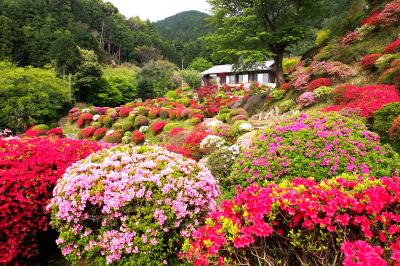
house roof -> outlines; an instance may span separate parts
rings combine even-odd
[[[218,65],[214,66],[209,69],[204,71],[200,74],[205,75],[214,74],[227,73],[231,73],[235,72],[233,68],[234,68],[234,65],[232,64],[226,64],[222,65]],[[274,61],[267,61],[263,64],[265,65],[258,65],[247,71],[273,70],[272,66],[274,63]],[[237,71],[240,72],[246,72],[244,71]]]

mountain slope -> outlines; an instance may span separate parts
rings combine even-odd
[[[157,29],[161,35],[163,37],[168,40],[173,40],[181,42],[186,42],[195,40],[209,33],[212,29],[207,25],[206,18],[210,16],[205,13],[198,11],[193,10],[191,11],[185,11],[177,14],[155,23]]]

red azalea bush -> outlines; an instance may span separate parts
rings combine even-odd
[[[400,92],[392,85],[380,84],[378,85],[372,85],[364,87],[359,87],[352,85],[348,85],[340,86],[340,88],[335,90],[334,95],[336,106],[331,106],[324,109],[327,112],[332,111],[336,111],[341,110],[346,108],[359,109],[360,111],[360,115],[366,117],[372,117],[373,113],[378,110],[382,108],[384,105],[395,102],[400,102]]]
[[[284,83],[281,87],[281,89],[286,91],[290,90],[292,86],[291,85],[290,83]]]
[[[41,129],[35,129],[35,127],[32,127],[30,128],[23,134],[29,137],[33,137],[44,136],[48,134],[47,130]]]
[[[375,64],[377,61],[382,55],[383,54],[371,54],[362,58],[361,62],[360,60],[360,65],[365,69],[370,70],[375,68]]]
[[[380,24],[384,26],[390,26],[395,25],[400,23],[400,0],[396,0],[387,4],[381,13],[379,14],[378,19],[379,24]]]
[[[53,128],[51,129],[47,132],[48,136],[61,136],[59,137],[63,136],[63,129],[61,128]]]
[[[253,185],[243,191],[239,189],[236,196],[231,200],[222,202],[220,209],[210,214],[206,221],[206,225],[199,227],[185,243],[182,256],[196,265],[259,265],[276,265],[278,261],[284,265],[337,265],[343,258],[343,250],[346,256],[345,262],[349,262],[350,258],[363,260],[358,256],[370,254],[377,263],[380,255],[394,266],[400,263],[398,239],[400,232],[398,225],[400,218],[400,177],[376,179],[343,175],[331,180],[325,180],[319,183],[311,179],[299,178],[279,185],[271,183],[264,187]],[[346,241],[365,241],[381,247],[377,248],[366,247],[358,242],[341,245]],[[365,264],[345,264],[349,265],[367,265]]]
[[[347,34],[347,35],[343,37],[342,42],[343,45],[348,45],[356,41],[359,37],[359,33],[356,31],[354,31]]]
[[[45,213],[45,207],[51,197],[53,188],[66,169],[73,163],[86,157],[93,152],[100,150],[101,146],[98,143],[57,138],[30,138],[26,139],[0,140],[0,255],[0,264],[18,265],[18,261],[23,263],[27,259],[36,255],[38,243],[37,233],[48,230],[49,218]]]
[[[200,144],[203,139],[209,135],[210,134],[206,132],[201,130],[193,130],[185,139],[185,141],[183,145],[183,149],[189,154],[191,158],[198,159],[196,160],[201,159],[202,155]]]
[[[184,128],[174,128],[170,130],[169,135],[170,137],[174,137],[185,130]]]
[[[383,52],[387,54],[390,54],[400,52],[400,39],[398,39],[394,41],[393,42],[386,46]]]
[[[120,107],[119,110],[119,117],[124,118],[129,116],[130,112],[134,110],[134,108],[128,107]]]
[[[80,134],[81,138],[86,139],[91,138],[96,130],[96,128],[92,127],[87,127],[83,129],[80,132]]]
[[[133,131],[131,137],[132,142],[136,144],[140,144],[144,142],[145,138],[145,137],[142,132],[135,130],[137,131]]]
[[[151,125],[151,130],[154,135],[157,135],[161,133],[168,122],[164,121],[159,121],[161,122],[156,122]]]
[[[214,85],[215,86],[207,86],[201,87],[197,89],[196,90],[197,93],[199,98],[202,99],[209,97],[211,97],[214,93],[215,95],[218,89],[218,86]]]
[[[80,128],[81,128],[87,124],[89,124],[93,119],[93,115],[89,113],[81,113],[78,118],[77,122],[77,126]]]
[[[331,79],[327,78],[321,78],[314,80],[308,84],[307,89],[307,90],[312,92],[313,91],[318,88],[325,86],[328,87],[332,85],[332,83]]]
[[[376,10],[372,12],[369,16],[369,17],[366,18],[362,21],[362,25],[376,25],[379,21],[379,17],[381,13],[379,10]]]
[[[95,130],[93,134],[93,137],[96,139],[94,140],[98,140],[102,138],[106,135],[107,131],[107,129],[105,128],[99,128]]]

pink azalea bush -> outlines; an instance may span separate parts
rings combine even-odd
[[[264,187],[253,185],[244,190],[238,189],[237,195],[231,200],[223,201],[218,211],[211,213],[206,220],[206,225],[199,227],[185,243],[181,257],[196,265],[337,265],[342,262],[346,265],[396,265],[400,264],[399,247],[400,228],[398,226],[400,219],[400,177],[386,177],[379,179],[346,175],[341,176],[319,183],[311,179],[299,178],[280,184],[270,183]]]
[[[202,222],[202,217],[216,208],[216,199],[220,193],[215,179],[204,165],[156,146],[145,146],[137,147],[128,145],[118,146],[92,155],[69,168],[54,190],[54,196],[48,207],[52,213],[52,227],[61,232],[57,242],[64,256],[72,263],[79,261],[90,264],[93,260],[101,265],[115,263],[135,265],[147,265],[172,263],[184,238],[189,236],[195,226]]]
[[[310,106],[317,102],[317,99],[313,92],[303,92],[305,93],[301,94],[297,100],[298,103],[302,108]]]
[[[365,125],[360,121],[355,120],[336,114],[329,115],[317,113],[318,114],[304,114],[287,118],[277,122],[271,127],[258,132],[254,138],[251,145],[242,153],[236,161],[230,179],[232,185],[248,186],[254,183],[262,184],[266,182],[280,181],[300,177],[307,177],[311,176],[318,180],[325,178],[334,177],[343,173],[350,173],[359,175],[368,174],[378,177],[385,176],[390,176],[399,172],[400,168],[400,158],[393,150],[380,144],[378,135],[367,130]]]

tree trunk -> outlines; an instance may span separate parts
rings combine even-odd
[[[283,73],[283,62],[284,52],[282,51],[275,52],[274,50],[275,55],[274,57],[275,69],[276,87],[281,87],[285,82],[284,76]]]

